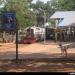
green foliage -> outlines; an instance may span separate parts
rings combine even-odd
[[[31,14],[33,13],[30,13],[29,9],[28,11],[29,6],[28,6],[31,1],[32,0],[7,0],[7,3],[4,9],[6,11],[15,11],[16,12],[16,16],[18,20],[19,26],[19,28],[23,28],[22,29],[26,27],[27,26],[33,25],[34,24],[34,20],[32,19],[34,19],[34,15]]]
[[[64,10],[75,11],[75,0],[58,0],[58,10]]]
[[[40,15],[44,16],[43,12],[42,12],[38,9],[40,8],[45,11],[46,15],[47,21],[50,22],[50,17],[55,11],[59,10],[68,11],[66,10],[74,11],[75,9],[75,0],[51,0],[46,3],[42,2],[38,0],[36,3],[37,4],[32,4],[31,1],[33,0],[6,0],[7,2],[6,6],[4,6],[6,7],[0,10],[3,11],[3,10],[6,11],[15,11],[16,13],[17,18],[19,23],[19,28],[24,28],[25,27],[34,25],[36,20],[36,14],[38,13],[34,13],[35,10],[39,11]],[[33,8],[34,11],[33,12],[27,9],[32,8]],[[5,1],[4,0],[0,0],[0,4],[3,4],[1,3]],[[53,24],[54,26],[54,21],[51,21]]]
[[[50,16],[50,15],[52,12],[51,7],[49,3],[45,3],[38,0],[36,3],[37,4],[31,4],[30,7],[34,9],[35,12],[37,10],[40,14],[40,16],[44,16],[44,12],[40,11],[39,8],[40,8],[44,11],[45,11],[47,19],[48,20]]]

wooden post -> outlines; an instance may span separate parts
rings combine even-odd
[[[16,63],[18,63],[18,22],[16,18]]]

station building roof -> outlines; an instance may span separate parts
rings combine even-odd
[[[70,17],[75,17],[75,11],[57,11],[49,18],[54,19],[58,19]]]
[[[57,25],[60,26],[75,26],[75,11],[57,11],[49,18],[52,19],[64,19]]]
[[[63,19],[63,21],[62,21],[57,25],[60,26],[75,26],[75,18],[67,18]]]

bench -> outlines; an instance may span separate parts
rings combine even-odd
[[[64,44],[60,43],[59,45],[61,49],[61,55],[64,54],[65,54],[66,57],[67,55],[67,50],[72,43],[66,44]]]

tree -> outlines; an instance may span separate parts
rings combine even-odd
[[[74,11],[75,9],[75,0],[58,0],[58,10],[65,10]]]
[[[31,0],[6,0],[7,2],[6,7],[5,5],[4,11],[15,11],[16,13],[17,18],[19,23],[19,28],[23,28],[22,29],[28,26],[30,26],[34,24],[34,16],[31,11],[28,10],[29,6],[29,2],[30,4]]]
[[[49,2],[45,3],[39,0],[34,4],[31,4],[30,6],[35,12],[37,10],[38,11],[37,16],[37,20],[40,25],[42,21],[42,24],[45,24],[43,23],[44,21],[44,11],[46,15],[46,21],[49,21],[50,15],[52,14],[52,10],[53,11]],[[42,10],[39,10],[40,9]]]

